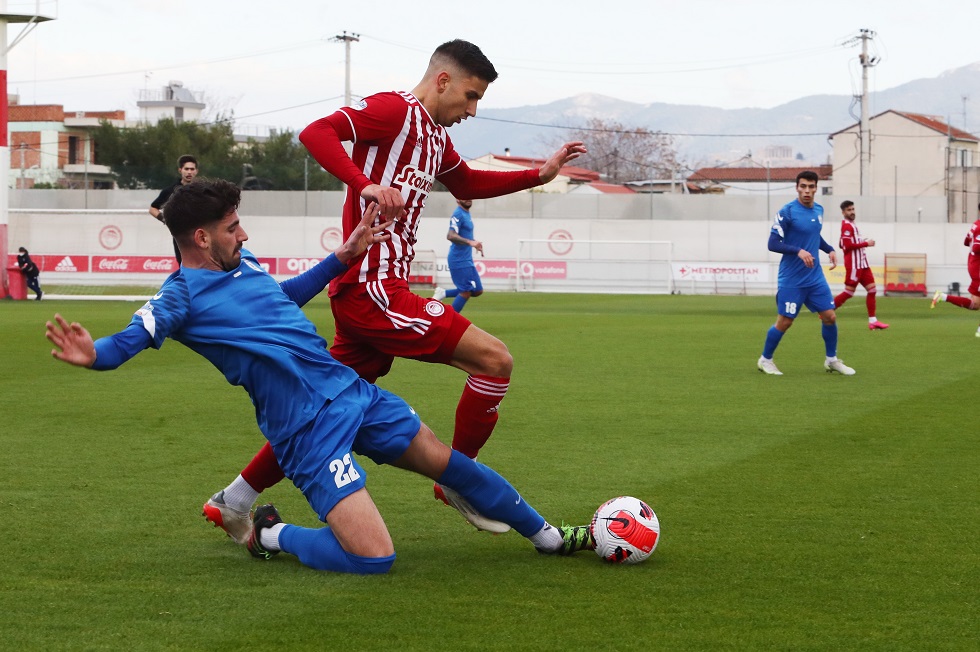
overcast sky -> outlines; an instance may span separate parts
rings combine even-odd
[[[426,0],[420,2],[291,0],[41,0],[42,9],[57,10],[57,20],[39,25],[8,53],[8,88],[24,103],[55,103],[73,111],[125,109],[132,120],[138,117],[137,94],[142,88],[157,89],[172,79],[206,95],[212,111],[233,111],[239,123],[298,129],[341,106],[344,92],[344,45],[330,39],[346,30],[361,36],[351,47],[352,94],[357,97],[385,90],[410,90],[420,78],[432,49],[443,41],[461,37],[479,45],[501,73],[480,106],[495,108],[537,105],[591,91],[639,103],[663,102],[733,108],[774,106],[811,94],[853,94],[860,91],[859,45],[847,43],[864,27],[876,31],[872,52],[881,59],[869,78],[872,92],[980,61],[980,3],[944,0],[824,0],[820,2],[689,0],[685,2],[627,2],[500,0],[481,2]],[[6,0],[8,12],[31,11],[33,0]],[[22,25],[8,26],[9,43],[21,33]],[[970,98],[980,112],[980,98]]]

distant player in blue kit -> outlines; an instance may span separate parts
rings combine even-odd
[[[782,338],[804,306],[820,316],[826,356],[824,367],[828,372],[836,372],[845,375],[854,375],[855,371],[837,358],[838,331],[836,321],[834,299],[819,262],[819,251],[827,252],[832,270],[837,264],[836,252],[822,237],[823,209],[815,200],[818,178],[815,172],[807,170],[798,174],[796,180],[797,199],[783,206],[775,216],[768,243],[768,250],[782,254],[778,273],[777,306],[777,320],[767,333],[763,352],[757,363],[758,370],[769,375],[783,375],[773,361],[773,355]]]
[[[451,243],[448,256],[448,266],[455,288],[448,290],[437,287],[432,298],[441,301],[447,297],[454,298],[452,306],[457,313],[461,312],[469,298],[481,296],[483,292],[482,282],[473,261],[473,249],[477,251],[483,256],[483,243],[474,239],[474,228],[471,214],[472,200],[462,199],[457,201],[458,205],[451,217],[447,238]]]
[[[351,453],[423,475],[450,488],[463,508],[506,523],[529,540],[541,553],[566,555],[595,547],[588,527],[550,526],[500,474],[441,443],[404,400],[366,381],[331,357],[324,342],[301,308],[371,245],[388,240],[392,221],[371,227],[379,213],[377,205],[368,203],[363,219],[340,249],[300,276],[278,284],[243,246],[248,237],[239,220],[240,188],[222,180],[199,180],[177,188],[165,206],[166,223],[182,253],[181,267],[167,278],[158,293],[137,311],[126,330],[95,341],[81,325],[68,322],[58,315],[46,325],[46,337],[57,347],[51,355],[69,364],[100,370],[114,369],[149,347],[160,348],[168,336],[207,358],[232,384],[242,386],[253,400],[258,424],[286,475],[301,490],[316,513],[329,527],[309,528],[284,524],[272,504],[256,508],[246,547],[254,557],[269,559],[281,550],[297,556],[302,563],[315,569],[362,574],[387,573],[395,558],[393,543],[383,520],[365,486],[366,473]]]

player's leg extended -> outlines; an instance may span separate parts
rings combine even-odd
[[[202,507],[202,513],[206,520],[221,528],[238,544],[246,544],[252,529],[251,507],[261,492],[276,484],[285,477],[270,445],[266,442],[242,471],[229,485],[209,498]]]
[[[492,433],[498,419],[498,408],[508,389],[513,366],[513,358],[503,342],[470,323],[453,352],[451,364],[467,372],[469,376],[458,404],[452,447],[471,458],[475,458]]]
[[[854,295],[856,289],[856,285],[845,285],[844,289],[842,292],[835,296],[834,301],[835,308],[839,308],[841,306]]]
[[[495,471],[444,445],[425,424],[421,424],[419,432],[403,455],[393,462],[393,466],[422,474],[459,493],[474,510],[484,516],[507,524],[530,541],[540,551],[545,553],[569,554],[595,546],[585,527],[570,527],[556,528],[548,524],[523,498],[510,483]]]

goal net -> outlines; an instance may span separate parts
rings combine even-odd
[[[672,241],[635,240],[583,240],[519,239],[513,287],[518,291],[549,292],[592,292],[669,294],[673,292],[672,255]]]

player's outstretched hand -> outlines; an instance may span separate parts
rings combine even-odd
[[[376,202],[370,202],[366,207],[361,221],[344,244],[335,253],[338,259],[345,264],[349,263],[352,259],[364,252],[370,246],[390,239],[391,235],[387,230],[393,225],[393,220],[389,219],[376,225],[373,224],[378,218],[381,210]]]
[[[56,325],[46,321],[46,338],[54,344],[57,348],[50,351],[53,357],[73,365],[85,367],[91,367],[96,358],[94,342],[88,331],[77,322],[68,323],[60,314],[55,314]]]
[[[562,166],[588,152],[582,141],[574,141],[565,144],[548,159],[539,169],[539,176],[543,184],[553,180],[558,174]]]
[[[404,207],[405,202],[400,190],[392,187],[375,184],[370,184],[361,191],[361,197],[369,201],[372,201],[378,204],[381,216],[385,219],[399,219],[404,217],[408,214]]]

